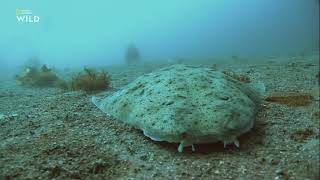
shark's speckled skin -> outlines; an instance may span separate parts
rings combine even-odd
[[[254,124],[254,120],[260,100],[258,92],[247,84],[243,84],[221,72],[215,71],[208,68],[198,68],[182,65],[174,65],[140,77],[123,89],[104,99],[100,100],[93,96],[92,101],[100,110],[114,117],[143,131],[145,135],[156,141],[164,141],[180,143],[178,151],[183,152],[183,147],[201,143],[207,143],[219,141],[223,141],[225,145],[233,143],[239,147],[238,136],[250,130]]]

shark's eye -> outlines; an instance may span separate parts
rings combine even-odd
[[[187,138],[187,133],[185,132],[181,134],[181,136],[183,139]]]

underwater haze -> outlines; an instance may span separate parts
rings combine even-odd
[[[2,68],[15,67],[21,64],[31,57],[37,57],[50,66],[63,67],[71,67],[87,65],[96,66],[124,63],[124,53],[129,43],[133,43],[138,47],[145,62],[157,59],[182,58],[201,58],[227,56],[260,56],[285,55],[305,51],[310,52],[316,50],[319,46],[319,0],[313,0],[217,0],[164,0],[158,1],[140,0],[132,1],[126,0],[114,1],[110,0],[104,1],[97,0],[93,1],[86,0],[80,1],[62,1],[30,0],[32,1],[13,0],[2,2],[0,8],[1,23],[0,44],[1,51],[0,56]],[[15,14],[17,9],[24,10],[31,10],[33,16],[37,16],[41,19],[36,23],[19,22]]]
[[[186,180],[190,179],[235,180],[259,179],[264,180],[297,179],[320,180],[320,152],[320,112],[319,13],[319,0],[53,0],[0,0],[0,180],[7,179],[163,179]]]

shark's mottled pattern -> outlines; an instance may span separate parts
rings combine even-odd
[[[199,68],[182,65],[174,65],[140,77],[123,89],[104,99],[99,100],[95,97],[92,98],[93,103],[104,112],[123,122],[131,125],[143,131],[145,135],[156,141],[164,141],[180,143],[178,151],[183,152],[183,147],[191,145],[193,149],[193,144],[223,141],[225,145],[232,143],[239,147],[238,136],[248,131],[252,128],[260,99],[259,93],[251,85],[243,84],[221,72],[215,71],[208,68]]]

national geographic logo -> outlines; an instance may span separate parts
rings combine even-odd
[[[35,15],[34,16],[32,10],[26,9],[16,9],[16,17],[18,22],[25,23],[36,23],[40,22],[40,17]]]

